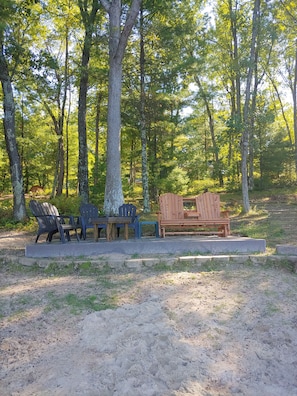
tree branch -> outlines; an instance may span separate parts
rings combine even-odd
[[[129,10],[127,17],[126,22],[121,34],[119,43],[117,51],[117,56],[119,56],[122,58],[124,53],[127,42],[130,34],[133,27],[141,6],[142,0],[133,0],[132,4]],[[102,0],[100,1],[104,1],[106,0]]]
[[[100,0],[102,5],[107,12],[109,12],[111,6],[110,1],[106,0]]]

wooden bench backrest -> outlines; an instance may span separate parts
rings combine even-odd
[[[221,216],[220,202],[220,198],[219,194],[208,192],[206,192],[195,197],[196,201],[196,206],[197,210],[200,214],[199,218],[204,220],[211,219],[219,219]]]
[[[159,196],[159,202],[161,215],[161,219],[164,220],[169,220],[184,219],[183,198],[180,196],[176,194],[170,193],[165,193],[165,194]]]

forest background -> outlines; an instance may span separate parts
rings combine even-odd
[[[296,8],[294,2],[270,0],[154,1],[85,0],[25,1],[3,0],[0,6],[0,72],[3,127],[0,132],[0,192],[13,192],[15,220],[21,220],[26,216],[25,195],[34,186],[39,186],[52,197],[77,195],[83,201],[90,201],[104,208],[105,213],[114,212],[124,200],[136,202],[147,212],[160,193],[169,191],[191,196],[207,188],[219,191],[242,190],[244,212],[249,212],[249,191],[296,184],[297,164],[297,102],[296,97],[297,75]]]

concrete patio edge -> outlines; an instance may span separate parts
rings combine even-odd
[[[193,254],[197,255],[202,254],[229,254],[264,253],[266,249],[266,241],[263,239],[255,239],[243,237],[232,237],[222,238],[214,236],[201,238],[189,237],[152,238],[132,239],[127,241],[123,240],[119,240],[108,242],[104,239],[97,242],[89,241],[83,241],[79,242],[73,241],[63,244],[59,242],[30,244],[25,247],[25,256],[33,258],[84,257],[91,256],[98,256],[107,254],[140,255],[156,255],[160,254],[175,255]]]

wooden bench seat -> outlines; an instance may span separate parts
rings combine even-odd
[[[158,219],[161,237],[165,237],[165,235],[175,235],[184,234],[191,235],[195,234],[212,235],[219,235],[225,237],[230,234],[230,221],[228,213],[220,211],[220,198],[218,194],[208,192],[197,196],[192,199],[195,206],[195,210],[185,210],[185,203],[189,203],[190,199],[171,193],[167,193],[160,196],[159,199],[160,210],[158,213]]]

